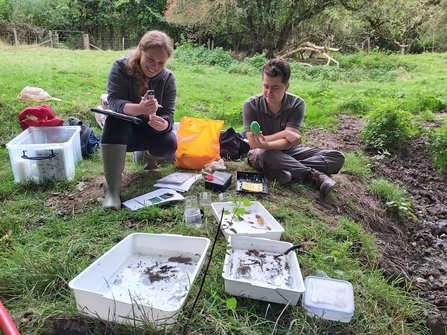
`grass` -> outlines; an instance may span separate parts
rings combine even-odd
[[[70,115],[91,124],[97,134],[102,135],[89,108],[99,104],[99,96],[105,92],[106,76],[112,62],[124,52],[76,51],[23,46],[1,48],[0,72],[2,122],[0,126],[0,200],[0,298],[18,325],[22,334],[50,334],[58,319],[76,320],[78,324],[89,329],[89,334],[153,334],[157,332],[150,323],[139,329],[86,317],[77,311],[73,293],[67,283],[97,258],[133,231],[214,237],[216,228],[209,209],[205,213],[209,222],[197,230],[182,224],[183,204],[177,204],[166,208],[150,207],[133,212],[127,211],[103,212],[100,202],[88,202],[77,212],[56,210],[46,200],[55,194],[75,191],[79,184],[103,173],[100,153],[78,163],[74,181],[39,184],[15,184],[8,154],[5,144],[20,133],[17,114],[27,106],[40,104],[17,99],[18,93],[26,86],[41,87],[62,102],[48,101],[57,115],[67,121]],[[422,315],[426,304],[412,296],[401,282],[387,282],[378,266],[378,253],[374,237],[364,231],[360,223],[345,217],[325,218],[314,208],[315,199],[304,197],[302,184],[289,185],[287,195],[280,186],[273,184],[268,197],[246,196],[251,200],[260,200],[286,228],[281,239],[295,244],[298,240],[305,245],[306,253],[298,254],[303,277],[323,271],[330,277],[348,280],[353,284],[355,293],[355,313],[351,322],[346,324],[308,318],[301,305],[287,306],[230,296],[225,291],[221,274],[226,245],[223,239],[218,240],[204,288],[189,322],[190,334],[428,334]],[[293,64],[290,91],[303,97],[308,105],[305,127],[331,128],[338,120],[338,113],[348,113],[363,117],[371,110],[392,105],[416,115],[428,115],[427,110],[435,112],[447,101],[445,86],[447,56],[430,54],[401,56],[372,55],[340,56],[341,68],[308,68]],[[225,129],[232,127],[242,131],[241,107],[245,99],[260,92],[261,79],[256,70],[235,66],[230,69],[206,65],[188,65],[174,59],[168,65],[176,75],[178,87],[176,122],[186,115],[225,120]],[[394,186],[372,182],[368,159],[360,152],[347,153],[344,171],[371,183],[374,192],[390,201],[397,201],[387,195],[396,193]],[[122,191],[126,200],[152,190],[155,177],[144,175],[127,157],[126,171],[139,176],[138,182]],[[172,332],[180,332],[186,322],[203,273],[197,280]],[[161,170],[164,176],[178,170],[171,164],[163,164]],[[227,170],[232,174],[241,166],[248,169],[246,163],[228,164]],[[189,192],[193,194],[203,191],[203,184],[195,183]],[[405,205],[404,194],[398,194],[398,201]]]
[[[384,202],[388,209],[393,213],[401,216],[405,216],[410,215],[416,219],[416,217],[411,211],[411,203],[409,197],[405,188],[388,180],[384,178],[372,179],[368,187],[371,192]]]
[[[345,163],[342,170],[346,173],[354,175],[360,178],[365,181],[369,180],[371,175],[370,164],[370,158],[363,154],[362,150],[359,150],[355,152],[349,152],[345,154]]]

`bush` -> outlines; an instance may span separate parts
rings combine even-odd
[[[341,55],[338,59],[340,62],[340,68],[344,68],[347,73],[346,76],[346,80],[353,81],[359,80],[362,81],[369,80],[381,82],[394,82],[402,72],[407,73],[416,67],[416,65],[411,63],[406,59],[396,54],[381,52],[375,49],[369,53],[363,52],[347,55]]]
[[[218,66],[224,68],[228,68],[238,62],[232,58],[231,53],[223,50],[222,48],[218,47],[213,50],[207,49],[204,45],[200,46],[196,46],[190,42],[184,42],[177,45],[175,51],[175,56],[176,60],[181,62],[185,64],[193,65],[200,64],[214,66]]]
[[[263,67],[267,61],[266,54],[264,53],[260,54],[259,54],[252,57],[248,57],[244,58],[244,65],[246,65],[253,68],[259,72],[257,73],[261,73]]]
[[[357,68],[359,67],[367,71],[374,69],[384,73],[401,68],[408,72],[415,68],[417,66],[415,64],[411,64],[407,59],[399,55],[388,52],[382,52],[375,49],[368,53],[364,52],[359,52],[354,54],[344,55],[338,58],[340,62],[340,67],[349,68]]]
[[[310,78],[315,79],[319,79],[329,81],[337,81],[344,78],[344,76],[343,72],[340,68],[329,66],[313,66],[315,67],[310,67],[306,69],[306,71]]]
[[[361,138],[364,139],[368,147],[379,150],[392,150],[402,148],[404,144],[406,144],[410,137],[415,134],[415,125],[412,123],[413,115],[410,113],[400,109],[391,109],[381,109],[370,112],[366,117],[367,122],[364,128],[360,134]]]

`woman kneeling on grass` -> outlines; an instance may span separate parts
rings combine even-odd
[[[113,117],[107,117],[104,125],[101,146],[105,179],[104,183],[105,199],[103,205],[104,209],[121,209],[122,175],[125,163],[126,152],[133,152],[134,161],[138,162],[142,157],[145,171],[158,171],[158,160],[165,158],[170,159],[174,156],[177,146],[176,136],[173,131],[176,91],[176,79],[172,72],[165,67],[167,61],[173,54],[172,40],[163,32],[154,30],[146,33],[141,39],[137,48],[131,51],[129,55],[118,58],[112,65],[107,80],[107,87],[109,108],[116,112],[138,117],[144,121],[141,125]],[[149,96],[148,90],[153,90],[154,96]]]

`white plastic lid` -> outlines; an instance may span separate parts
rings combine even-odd
[[[320,315],[323,319],[325,314],[338,313],[341,315],[352,314],[354,310],[354,305],[353,288],[351,283],[347,281],[334,279],[325,277],[308,276],[305,280],[305,291],[303,294],[303,305],[306,310],[310,310],[315,314]]]

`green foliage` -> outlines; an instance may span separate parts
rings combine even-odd
[[[340,67],[345,69],[349,73],[343,77],[351,81],[356,80],[370,80],[378,82],[390,82],[395,81],[403,75],[407,74],[417,66],[410,62],[405,58],[401,56],[376,50],[368,53],[362,52],[341,56],[337,58],[340,63]]]
[[[257,70],[259,74],[260,73],[261,73],[263,67],[267,61],[267,58],[265,53],[261,53],[263,54],[258,54],[251,57],[248,57],[244,58],[243,64],[253,68]]]
[[[387,45],[388,48],[400,51],[401,45],[406,44],[406,41],[416,41],[428,29],[422,24],[437,16],[436,13],[441,8],[435,9],[432,1],[384,0],[371,1],[359,11],[353,14],[361,20],[369,23],[369,27],[375,35],[384,40],[383,45]]]
[[[372,180],[368,186],[368,189],[381,200],[385,202],[385,204],[390,211],[390,212],[403,217],[411,216],[412,218],[417,219],[417,218],[411,211],[411,203],[405,188],[397,184],[392,183],[384,178],[380,178]]]
[[[237,302],[236,298],[233,297],[228,299],[227,298],[226,303],[227,305],[230,310],[235,311],[236,311],[237,306]]]
[[[206,47],[204,45],[200,46],[196,46],[190,42],[178,43],[176,47],[175,57],[182,63],[191,65],[200,64],[214,66],[218,66],[223,68],[227,68],[238,63],[232,58],[231,53],[223,50],[222,48],[218,47],[213,50],[210,50]]]
[[[233,228],[230,227],[233,225],[233,222],[240,222],[244,221],[243,215],[247,214],[246,213],[246,208],[251,206],[251,202],[248,198],[244,198],[241,200],[233,197],[232,196],[231,201],[233,204],[231,213],[227,210],[224,210],[224,213],[228,215],[231,214],[230,220],[228,221],[230,229],[231,230],[237,235],[237,231]]]
[[[265,64],[267,60],[265,54],[261,54],[253,57],[245,57],[242,62],[232,64],[228,69],[228,72],[231,74],[241,75],[260,76],[261,74],[262,68]]]
[[[447,171],[447,126],[441,126],[443,127],[436,128],[431,132],[429,133],[430,145],[430,149],[432,153],[433,159],[433,165],[437,168],[443,171]]]
[[[349,97],[349,98],[341,103],[340,110],[347,114],[350,113],[360,115],[364,114],[368,107],[367,100],[364,96],[360,95],[356,95],[356,96]]]
[[[415,131],[415,127],[412,122],[413,114],[400,109],[382,108],[373,111],[366,115],[367,122],[360,135],[365,141],[368,147],[379,150],[388,149],[386,150],[398,149],[402,147],[406,144],[410,137],[414,135]]]
[[[93,38],[102,39],[108,39],[112,37],[125,37],[130,40],[138,40],[149,28],[163,30],[175,36],[173,28],[168,25],[162,13],[166,7],[166,0],[154,0],[148,4],[143,1],[122,0],[118,2],[107,0],[88,1],[84,0],[60,0],[56,1],[46,0],[10,0],[12,4],[12,14],[11,21],[16,24],[31,25],[40,29],[59,30],[91,34]]]
[[[359,52],[343,56],[339,58],[340,64],[341,67],[356,68],[363,70],[377,70],[385,73],[385,72],[402,68],[406,71],[410,71],[416,67],[416,65],[409,62],[407,58],[392,53],[379,51],[377,48],[368,53],[366,52]]]
[[[421,111],[427,111],[425,110],[434,111],[440,111],[447,108],[447,96],[443,96],[435,95],[433,93],[425,91],[422,89],[410,97],[405,96],[407,108],[407,110],[417,113]]]
[[[11,19],[12,13],[12,5],[10,0],[0,0],[0,23],[3,21],[8,21]]]
[[[338,67],[328,66],[313,66],[315,67],[311,67],[307,68],[307,73],[310,78],[328,81],[336,81],[340,80],[343,75],[343,73]]]

